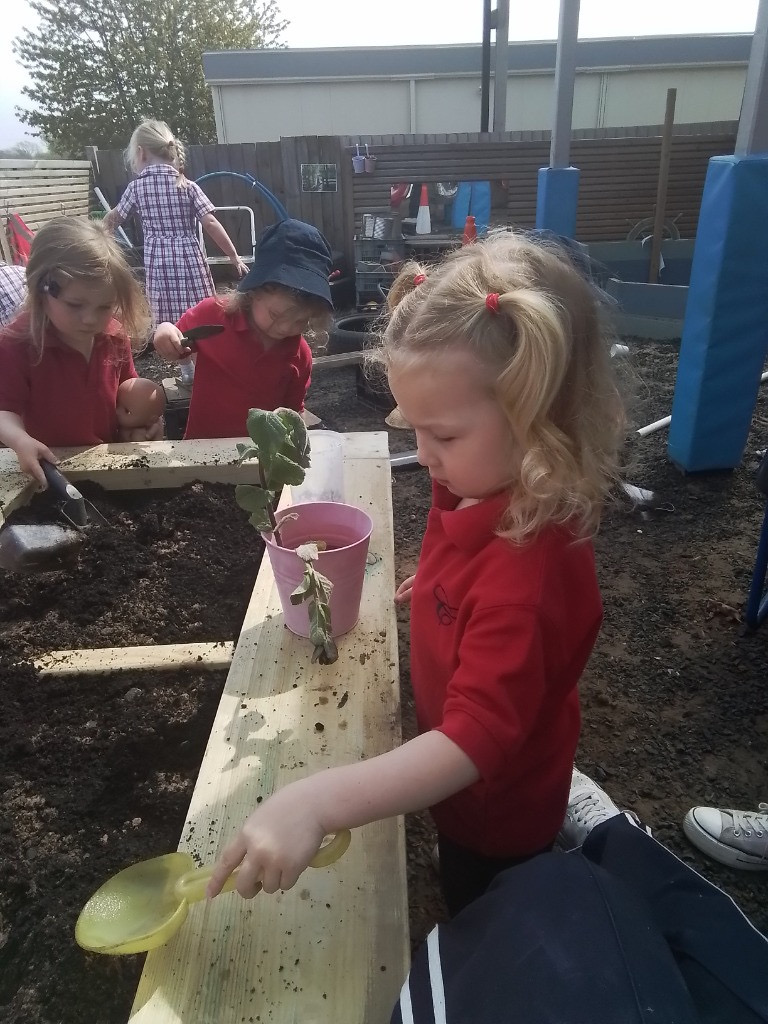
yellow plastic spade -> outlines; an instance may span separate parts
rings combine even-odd
[[[100,887],[89,900],[79,915],[75,930],[76,941],[83,949],[104,954],[130,954],[148,951],[164,944],[174,935],[186,919],[189,904],[203,899],[213,868],[196,868],[193,859],[188,853],[176,852],[137,863],[119,872]],[[328,866],[344,854],[352,840],[349,830],[342,830],[320,849],[309,865],[316,868]],[[235,888],[237,868],[227,880],[222,891],[229,891]]]

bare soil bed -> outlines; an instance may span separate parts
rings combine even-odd
[[[84,954],[73,943],[73,925],[82,903],[104,879],[129,862],[175,849],[223,682],[223,673],[140,674],[56,680],[38,678],[29,660],[47,649],[236,638],[258,565],[261,545],[226,487],[194,485],[180,492],[92,493],[112,525],[89,538],[87,559],[73,572],[31,577],[4,575],[0,592],[0,776],[4,807],[0,823],[0,1018],[12,1024],[112,1024],[126,1021],[143,958],[101,958]],[[699,857],[681,836],[680,819],[693,802],[752,807],[768,796],[768,628],[745,637],[741,620],[764,505],[752,482],[760,450],[768,445],[768,398],[761,394],[743,465],[732,474],[685,477],[667,463],[665,431],[641,441],[632,482],[654,489],[666,510],[641,514],[619,499],[609,510],[596,543],[606,622],[583,682],[583,729],[578,763],[600,781],[621,805],[633,807],[652,825],[658,838],[730,893],[762,931],[768,931],[764,875],[737,874]],[[429,482],[423,469],[396,471],[393,482],[397,579],[414,571],[429,501]],[[419,942],[444,911],[429,861],[433,835],[426,815],[408,820],[408,860],[412,939]],[[353,368],[315,374],[309,405],[329,429],[385,429],[381,414],[356,400]],[[632,361],[637,371],[637,425],[669,413],[677,358],[676,346],[632,342]],[[405,735],[413,733],[408,671],[407,612],[399,612]],[[397,452],[414,446],[410,432],[390,431],[390,447]],[[154,376],[169,372],[146,359],[139,370]]]

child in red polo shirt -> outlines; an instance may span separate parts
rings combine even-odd
[[[203,325],[221,325],[225,331],[196,342],[196,365],[185,439],[245,436],[248,411],[252,408],[272,410],[283,406],[302,412],[310,380],[312,354],[302,334],[310,326],[318,330],[327,325],[332,309],[329,280],[332,260],[329,245],[316,227],[288,218],[268,228],[260,238],[251,270],[228,297],[207,298],[181,316],[177,324],[160,324],[153,338],[156,350],[164,359],[182,361],[190,359],[191,351],[183,342],[184,331]]]
[[[51,220],[35,234],[26,271],[28,295],[19,315],[0,332],[0,443],[15,450],[21,470],[46,485],[39,460],[57,461],[50,446],[84,446],[115,441],[118,437],[116,400],[119,383],[136,375],[128,335],[143,337],[151,320],[144,295],[114,238],[100,225],[83,218],[65,218]],[[148,441],[162,435],[162,423],[145,435]]]
[[[393,751],[352,765],[327,770],[284,787],[257,808],[221,856],[208,889],[212,896],[242,860],[236,888],[249,897],[260,880],[267,893],[292,886],[327,834],[390,816],[430,808],[438,829],[441,880],[451,915],[480,895],[499,872],[552,847],[567,807],[580,722],[577,686],[597,636],[602,612],[590,536],[598,526],[602,503],[616,475],[623,415],[599,318],[597,294],[563,245],[503,231],[450,255],[436,268],[405,267],[390,293],[392,310],[379,354],[400,410],[416,431],[419,460],[433,479],[434,499],[415,576],[401,584],[395,600],[411,602],[411,675],[420,735]]]

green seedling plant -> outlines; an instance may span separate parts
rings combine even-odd
[[[237,445],[240,464],[254,459],[258,460],[259,485],[236,485],[235,496],[237,504],[250,514],[249,522],[261,533],[271,533],[276,544],[284,546],[280,533],[281,527],[275,516],[275,509],[281,488],[286,485],[295,486],[303,482],[306,470],[310,463],[310,444],[307,430],[301,415],[288,408],[279,408],[273,411],[250,409],[246,425],[251,442]],[[333,584],[314,567],[320,553],[326,546],[324,541],[313,541],[302,544],[294,550],[304,564],[303,579],[289,597],[293,606],[307,601],[310,626],[310,640],[314,646],[312,661],[330,665],[338,659],[338,651],[331,634],[330,596]],[[297,517],[289,514],[281,522]]]

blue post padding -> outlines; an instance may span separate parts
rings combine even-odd
[[[709,159],[695,246],[668,441],[669,459],[688,472],[731,468],[739,464],[746,442],[768,343],[768,154],[747,157],[721,156]]]
[[[489,181],[472,181],[469,213],[475,217],[475,223],[478,234],[484,234],[488,231],[491,209],[491,187]]]
[[[580,173],[577,167],[557,168],[545,167],[538,170],[538,181],[536,215],[536,228],[545,228],[570,238],[575,237],[578,202],[579,177]]]
[[[472,182],[460,182],[452,205],[452,227],[456,230],[463,230],[465,225],[466,219],[470,211],[470,207]]]

